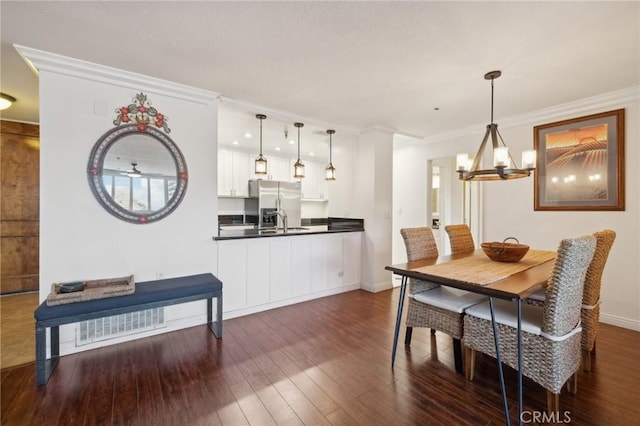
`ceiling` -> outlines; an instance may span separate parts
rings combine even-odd
[[[495,68],[504,73],[495,83],[495,121],[605,93],[640,85],[640,1],[540,2],[213,2],[168,1],[160,2],[40,2],[3,0],[0,4],[1,20],[1,90],[19,99],[13,107],[2,112],[2,119],[38,122],[38,80],[12,46],[17,44],[217,92],[225,98],[263,107],[267,111],[283,111],[300,120],[307,118],[315,124],[301,129],[302,145],[313,138],[323,143],[304,150],[326,147],[326,128],[337,128],[334,140],[375,126],[422,139],[478,125],[480,133],[490,119],[490,84],[482,76]],[[242,128],[251,128],[255,137],[260,129],[255,114],[266,111],[227,111],[237,119],[236,134],[220,135],[223,145],[238,139]],[[292,122],[267,120],[269,143],[284,141],[284,127],[288,126],[290,138],[296,134]]]

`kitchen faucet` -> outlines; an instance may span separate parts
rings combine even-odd
[[[288,229],[288,220],[286,212],[282,209],[278,209],[280,210],[275,210],[267,214],[270,215],[276,215],[280,217],[282,221],[283,231],[285,233],[287,233]]]

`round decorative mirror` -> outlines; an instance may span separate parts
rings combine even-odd
[[[108,131],[97,142],[91,152],[87,169],[89,184],[97,200],[109,213],[127,222],[143,224],[160,220],[175,210],[182,200],[186,191],[188,176],[185,160],[177,146],[168,136],[152,126],[142,126],[135,124],[125,124]]]

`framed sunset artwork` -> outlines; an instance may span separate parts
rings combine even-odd
[[[534,144],[537,154],[537,167],[534,182],[534,210],[576,211],[583,210],[616,210],[621,211],[625,209],[624,190],[624,109],[612,111],[546,124],[534,127]]]

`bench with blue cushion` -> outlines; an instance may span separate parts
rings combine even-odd
[[[207,303],[207,325],[217,338],[222,337],[222,282],[210,273],[137,283],[133,294],[51,306],[44,302],[35,310],[34,315],[36,322],[36,385],[45,385],[59,359],[59,326],[61,325],[171,305],[206,299]],[[46,345],[46,328],[51,328],[51,357],[47,360]],[[212,317],[212,298],[216,298],[217,306],[215,324]]]

